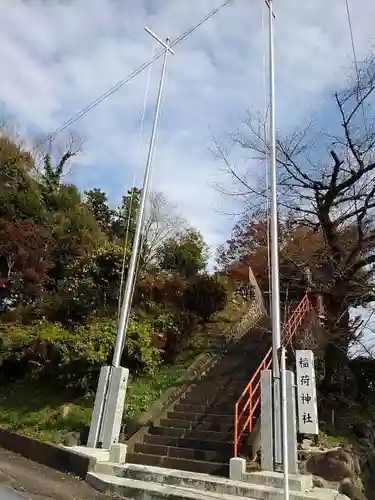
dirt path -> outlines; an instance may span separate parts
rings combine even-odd
[[[35,463],[1,448],[0,449],[0,484],[7,486],[21,493],[31,500],[107,500],[112,497],[102,494],[93,489],[83,481],[67,474],[61,473],[49,468]]]

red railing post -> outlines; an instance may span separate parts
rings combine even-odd
[[[252,401],[253,395],[253,391],[252,384],[251,382],[249,389],[249,399],[248,403],[249,407],[249,419],[248,432],[251,433],[252,429],[252,409],[253,399]]]
[[[238,454],[238,401],[235,406],[234,425],[234,457],[236,458]]]

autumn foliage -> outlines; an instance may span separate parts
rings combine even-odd
[[[85,389],[94,386],[101,364],[109,363],[116,335],[120,288],[126,278],[141,191],[134,187],[129,189],[118,208],[111,208],[106,195],[101,189],[93,189],[82,194],[76,186],[64,182],[64,175],[78,152],[73,142],[68,144],[67,151],[56,159],[51,152],[36,158],[19,143],[3,133],[0,137],[0,328],[1,332],[0,377],[4,382],[25,378],[53,378],[63,386]],[[195,334],[199,319],[208,320],[212,314],[226,306],[227,295],[223,285],[217,285],[205,272],[207,260],[206,246],[200,232],[189,227],[162,195],[153,193],[146,225],[134,294],[134,303],[122,361],[134,373],[152,373],[160,363],[172,362]],[[194,302],[191,292],[194,288],[199,294],[199,302]]]

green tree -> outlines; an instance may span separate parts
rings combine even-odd
[[[108,236],[112,236],[113,228],[112,226],[114,221],[113,220],[115,212],[109,208],[108,203],[108,199],[106,193],[100,189],[94,188],[95,189],[85,191],[86,198],[85,202],[89,210],[95,218],[98,223],[102,229]]]
[[[123,197],[122,202],[114,217],[113,226],[113,231],[115,236],[119,241],[124,242],[126,235],[131,246],[134,237],[137,215],[140,202],[141,192],[139,188],[133,187],[127,191],[127,195]]]
[[[60,281],[68,277],[76,261],[89,255],[93,249],[97,248],[106,240],[100,226],[81,199],[81,195],[75,185],[61,185],[55,196],[54,210],[50,212],[50,229],[52,237],[55,243],[53,253],[54,266],[49,273],[52,287],[56,292],[59,288]]]
[[[44,223],[46,213],[46,209],[41,194],[40,186],[33,176],[36,172],[34,162],[30,153],[24,149],[9,137],[0,133],[0,217],[10,220],[31,220]]]
[[[208,275],[197,275],[189,283],[184,293],[184,298],[185,306],[187,309],[201,317],[203,321],[208,321],[214,313],[222,310],[226,306],[228,298],[228,292],[224,285],[217,277]]]
[[[160,267],[166,271],[175,272],[187,278],[191,277],[206,268],[207,254],[207,247],[201,234],[198,230],[191,229],[179,235],[164,242],[158,251],[158,262]]]
[[[67,172],[73,159],[81,153],[82,143],[77,137],[70,135],[64,147],[63,152],[57,150],[53,155],[51,150],[43,155],[43,166],[41,180],[41,185],[44,197],[51,210],[58,207],[58,194],[62,186],[63,188],[62,178]]]

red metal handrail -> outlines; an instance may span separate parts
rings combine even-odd
[[[253,430],[253,418],[260,401],[260,389],[261,371],[269,369],[272,363],[272,348],[270,348],[263,359],[239,398],[235,406],[234,417],[234,457],[238,456],[239,441],[246,431],[249,433]],[[290,343],[297,330],[300,326],[306,314],[313,309],[310,299],[306,293],[290,317],[284,324],[282,329],[283,335],[282,342],[285,347]]]

